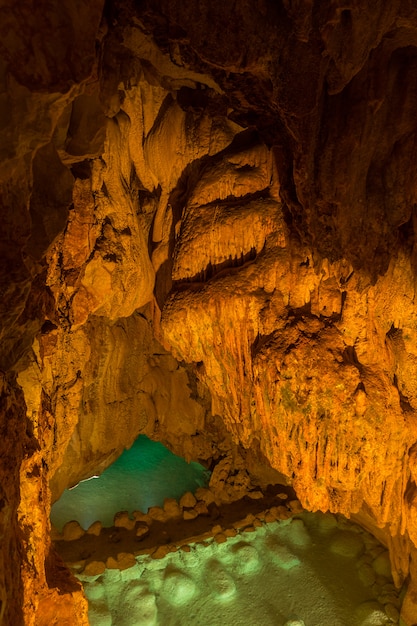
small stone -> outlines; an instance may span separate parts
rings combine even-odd
[[[213,535],[214,535],[220,532],[223,532],[223,529],[221,525],[218,524],[212,527],[212,531]]]
[[[116,559],[113,557],[111,556],[107,558],[106,563],[106,568],[109,569],[118,569],[118,563]]]
[[[276,520],[285,520],[289,519],[293,516],[291,512],[289,511],[287,507],[280,505],[282,506],[277,506],[271,507],[270,512],[273,516],[274,515]]]
[[[273,539],[268,543],[269,553],[272,559],[281,569],[285,570],[289,570],[296,566],[300,565],[300,560],[285,546],[280,544]]]
[[[304,510],[299,500],[292,500],[288,502],[288,506],[292,513],[297,514],[302,513]]]
[[[140,522],[137,524],[136,531],[136,536],[138,540],[141,540],[148,536],[150,531],[148,525],[144,523]]]
[[[243,529],[243,532],[247,533],[251,533],[256,531],[256,528],[252,525],[248,526]]]
[[[186,553],[190,553],[191,551],[191,547],[188,545],[183,545],[179,548],[184,552]]]
[[[130,568],[136,565],[136,560],[133,554],[129,553],[119,553],[117,558],[118,568],[120,570],[125,570]]]
[[[165,574],[165,578],[162,585],[161,592],[167,601],[175,606],[180,606],[188,603],[195,593],[196,591],[196,586],[194,581],[188,576],[179,570],[173,569],[175,570],[167,570]]]
[[[195,506],[194,509],[197,513],[199,515],[207,516],[209,515],[209,511],[205,502],[201,501],[198,501]]]
[[[101,522],[99,521],[94,521],[87,530],[86,533],[90,535],[99,536],[103,527]]]
[[[158,506],[153,506],[155,507],[150,507],[148,510],[148,514],[150,518],[156,521],[163,522],[167,521],[168,517],[166,512],[160,507]]]
[[[253,523],[253,526],[257,528],[261,527],[263,526],[262,522],[258,519],[256,518]]]
[[[375,558],[372,565],[377,575],[382,576],[387,578],[391,578],[392,574],[391,573],[391,565],[388,551],[384,551]]]
[[[267,523],[272,523],[276,521],[276,519],[275,515],[272,514],[270,510],[265,513],[264,520]]]
[[[238,534],[237,533],[236,529],[232,528],[229,528],[224,530],[224,535],[229,538],[234,537]]]
[[[395,623],[399,622],[400,614],[397,608],[393,604],[389,603],[385,605],[385,611],[388,617]]]
[[[254,491],[248,492],[247,496],[253,500],[261,499],[265,496],[264,495],[260,490],[256,490]]]
[[[152,519],[146,512],[146,514],[140,511],[133,511],[133,516],[135,520],[139,522],[143,522],[150,526],[153,520]]]
[[[214,540],[217,544],[225,543],[227,540],[227,538],[225,534],[223,533],[217,533],[219,534],[215,535]]]
[[[194,509],[184,509],[183,514],[183,518],[185,521],[195,519],[197,516],[198,518],[198,512]]]
[[[233,523],[233,526],[238,529],[242,528],[246,526],[252,525],[255,519],[255,516],[251,513],[250,513],[246,515],[246,517]]]
[[[201,487],[196,490],[195,495],[196,499],[199,501],[204,501],[207,506],[212,503],[215,502],[215,498],[213,493],[212,493],[210,489]]]
[[[280,493],[276,496],[282,500],[286,500],[288,499],[288,495],[285,493]]]
[[[63,537],[64,541],[73,541],[79,539],[84,536],[85,532],[77,521],[73,520],[66,523],[63,529]]]
[[[128,530],[133,530],[134,526],[135,528],[135,523],[136,523],[134,519],[130,519],[129,515],[127,511],[123,511],[116,513],[114,517],[114,526],[117,528],[124,528]]]
[[[190,492],[186,492],[181,498],[179,502],[179,503],[181,507],[192,508],[196,505],[197,501],[194,495]]]
[[[83,571],[83,575],[92,576],[97,576],[103,574],[106,568],[106,566],[104,562],[100,561],[92,561],[88,563],[87,564]]]
[[[385,612],[383,607],[377,601],[366,601],[359,605],[354,612],[353,621],[356,626],[370,626],[374,625],[382,626],[390,623],[390,619]]]
[[[152,551],[151,558],[154,559],[161,559],[167,556],[167,555],[170,551],[169,545],[162,545],[164,546],[159,546],[153,553]]]
[[[175,519],[180,518],[182,514],[182,510],[178,502],[173,498],[166,498],[164,501],[163,509],[166,514],[168,519]]]
[[[398,605],[399,603],[399,599],[397,595],[392,593],[386,593],[382,592],[377,598],[380,603],[385,605],[386,604]]]

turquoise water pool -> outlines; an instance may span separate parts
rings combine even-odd
[[[85,530],[95,521],[100,520],[104,526],[112,526],[115,513],[124,510],[131,512],[137,509],[146,512],[150,506],[162,506],[164,499],[169,497],[178,499],[187,491],[194,492],[199,486],[208,486],[209,472],[200,464],[193,462],[189,463],[172,453],[162,444],[151,440],[142,434],[134,443],[130,449],[125,451],[100,477],[81,482],[77,487],[65,491],[59,500],[52,506],[51,515],[52,524],[59,530],[70,520],[77,520]]]

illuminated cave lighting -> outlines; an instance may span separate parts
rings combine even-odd
[[[399,597],[393,585],[388,566],[387,551],[373,536],[343,518],[331,515],[304,513],[292,519],[263,525],[248,533],[243,532],[223,543],[212,540],[191,544],[188,549],[170,553],[163,559],[153,559],[148,555],[137,556],[135,566],[123,571],[108,569],[100,576],[91,577],[80,575],[89,603],[89,619],[91,626],[117,625],[122,626],[378,626],[398,623]]]
[[[130,513],[136,510],[146,512],[150,506],[162,506],[165,498],[179,498],[187,491],[195,492],[198,487],[206,486],[209,479],[209,472],[200,464],[193,462],[189,463],[172,453],[162,444],[151,440],[141,434],[129,450],[125,450],[121,456],[95,480],[89,479],[81,482],[75,487],[64,492],[59,500],[51,508],[51,522],[60,531],[67,521],[76,520],[85,530],[94,522],[100,520],[104,526],[112,526],[115,513],[126,510]]]

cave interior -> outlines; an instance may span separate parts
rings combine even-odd
[[[1,289],[0,414],[0,623],[4,626],[88,626],[96,587],[82,586],[74,574],[110,577],[112,568],[127,582],[130,560],[103,567],[80,557],[78,567],[69,567],[65,551],[88,535],[72,525],[70,540],[50,524],[51,507],[67,489],[106,471],[140,435],[160,443],[189,463],[200,463],[210,474],[209,483],[180,503],[171,501],[153,511],[155,526],[178,514],[196,536],[206,532],[200,524],[225,520],[221,531],[242,573],[257,574],[253,545],[240,544],[239,533],[252,526],[255,537],[264,522],[295,528],[336,518],[343,533],[349,520],[388,554],[391,591],[401,594],[401,605],[372,623],[369,611],[353,618],[357,624],[417,624],[417,311],[415,296],[417,265],[415,228],[417,213],[417,6],[410,0],[383,1],[247,0],[109,0],[36,2],[5,0],[0,4],[0,285]],[[191,597],[191,583],[170,570],[160,591],[182,610],[182,598]],[[147,546],[150,518],[118,516],[113,522],[120,532],[142,533]],[[153,594],[143,595],[142,624],[158,624]],[[174,557],[158,535],[155,560]],[[276,553],[274,539],[263,545],[258,550]],[[116,624],[104,613],[95,624]],[[116,626],[134,624],[119,615]],[[221,552],[224,539],[210,542]],[[106,529],[93,530],[91,542]],[[278,618],[301,624],[287,615]]]

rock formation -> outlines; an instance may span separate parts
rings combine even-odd
[[[169,445],[175,452],[231,473],[238,470],[243,489],[281,479],[291,482],[304,508],[351,515],[388,544],[396,584],[410,581],[401,614],[406,625],[417,621],[417,382],[415,209],[417,190],[413,176],[417,149],[417,9],[412,2],[301,2],[262,0],[246,2],[95,0],[79,7],[70,1],[31,4],[6,1],[0,7],[0,60],[1,346],[1,450],[0,523],[2,542],[0,577],[0,623],[44,625],[59,614],[59,624],[87,624],[86,600],[55,554],[49,539],[49,507],[64,488],[104,469],[142,432]]]

